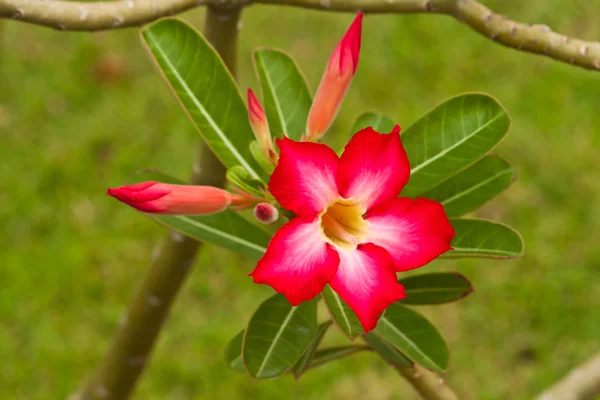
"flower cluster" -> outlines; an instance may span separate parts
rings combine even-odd
[[[396,273],[422,267],[449,249],[454,232],[441,204],[431,200],[397,197],[410,178],[410,164],[401,141],[399,125],[386,135],[367,128],[355,133],[340,156],[324,144],[316,143],[332,124],[357,68],[360,49],[362,14],[358,15],[331,56],[309,114],[303,141],[297,142],[288,138],[277,139],[278,155],[273,144],[263,109],[252,91],[248,92],[249,118],[264,157],[276,166],[268,183],[268,190],[279,206],[295,215],[276,232],[251,275],[256,283],[269,285],[282,294],[294,305],[315,298],[328,284],[356,313],[366,332],[373,329],[382,311],[392,303],[405,297],[404,288],[397,282]],[[166,214],[207,214],[222,211],[230,207],[239,209],[256,206],[255,215],[261,222],[272,223],[278,216],[277,208],[261,199],[242,193],[233,194],[221,189],[202,186],[169,185],[153,181],[109,190],[109,194],[143,212]]]

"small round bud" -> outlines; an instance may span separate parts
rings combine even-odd
[[[279,214],[278,210],[272,205],[268,203],[263,202],[256,205],[254,209],[254,215],[259,222],[266,224],[271,224],[277,221]]]

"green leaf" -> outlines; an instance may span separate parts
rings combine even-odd
[[[353,134],[364,128],[368,127],[372,127],[376,131],[380,133],[387,133],[391,132],[394,126],[396,125],[392,119],[384,115],[373,112],[365,112],[358,117],[354,124],[352,129],[351,134]]]
[[[401,137],[411,165],[411,176],[401,195],[405,197],[417,197],[480,159],[497,145],[506,135],[510,127],[510,118],[506,110],[493,98],[485,94],[472,93],[460,95],[450,99],[431,110],[403,133]]]
[[[406,293],[406,298],[401,300],[402,304],[425,305],[447,303],[462,299],[473,292],[473,287],[469,280],[464,276],[458,273],[449,272],[447,273],[431,273],[404,278],[398,281],[404,286]]]
[[[375,331],[377,334],[400,350],[404,354],[415,362],[429,369],[436,371],[442,371],[446,369],[449,359],[449,350],[444,340],[435,327],[425,318],[420,314],[415,311],[403,306],[396,302],[390,305],[380,319]]]
[[[505,160],[495,155],[488,155],[483,158],[468,168],[451,177],[437,186],[419,196],[439,201],[443,206],[446,213],[449,218],[459,217],[477,209],[506,189],[514,180],[516,176],[514,168]]]
[[[224,211],[216,214],[201,216],[179,216],[146,214],[151,218],[166,226],[192,238],[210,243],[256,259],[262,257],[271,238],[268,233],[248,221],[234,211]],[[135,176],[140,181],[154,180],[167,183],[180,184],[184,183],[166,174],[156,171],[146,171]]]
[[[246,331],[242,330],[230,341],[225,351],[225,361],[228,366],[229,367],[237,372],[246,373],[246,370],[244,366],[241,353],[244,333]]]
[[[372,331],[367,334],[363,334],[362,338],[366,341],[373,350],[385,360],[397,366],[408,367],[413,366],[413,362],[403,354],[395,347],[380,336],[378,335],[376,331]]]
[[[249,374],[253,377],[262,379],[275,377],[284,373],[295,364],[310,345],[317,331],[317,304],[316,300],[304,302],[296,307],[292,306],[283,295],[277,294],[261,304],[249,322],[244,338],[242,351],[244,363]]]
[[[333,322],[330,320],[319,325],[317,332],[312,341],[308,349],[304,352],[302,356],[294,366],[292,369],[293,374],[296,380],[307,370],[309,365],[315,354],[325,334]]]
[[[226,174],[227,180],[239,188],[248,193],[253,194],[259,197],[263,197],[265,189],[265,184],[261,181],[253,179],[249,176],[247,172],[243,167],[239,166],[234,167],[229,169]]]
[[[294,140],[299,140],[306,127],[307,119],[312,102],[311,96],[304,78],[293,58],[283,51],[267,48],[260,48],[254,51],[254,58],[255,66],[261,85],[265,110],[271,134],[281,138],[285,135]]]
[[[164,19],[154,23],[142,31],[142,41],[147,46],[149,53],[156,62],[188,115],[214,153],[226,167],[233,167],[237,165],[244,167],[253,178],[260,179],[258,166],[250,154],[249,145],[254,136],[249,123],[248,114],[244,101],[233,78],[214,49],[200,34],[187,24],[177,19]]]
[[[355,313],[350,308],[328,284],[321,293],[323,297],[333,320],[336,324],[350,340],[352,340],[363,333],[364,333],[364,329]]]
[[[451,244],[454,249],[441,256],[447,258],[472,257],[512,258],[521,256],[524,250],[524,246],[522,238],[518,232],[508,226],[490,221],[478,219],[451,219],[450,221],[455,231],[456,235]]]
[[[367,346],[355,345],[350,345],[346,346],[340,346],[322,349],[317,351],[313,357],[310,364],[307,369],[312,369],[330,362],[351,356],[352,355],[365,351],[369,351],[371,349]]]

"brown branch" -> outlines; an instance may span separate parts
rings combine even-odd
[[[14,19],[64,30],[81,30],[88,31],[103,30],[141,25],[165,16],[176,14],[201,5],[219,5],[219,7],[240,7],[250,4],[286,5],[314,9],[354,12],[361,10],[367,13],[430,13],[445,14],[465,23],[473,29],[490,39],[515,49],[538,54],[588,69],[600,70],[600,43],[585,41],[555,33],[545,25],[534,25],[515,22],[502,15],[495,13],[475,0],[122,0],[87,3],[57,0],[0,0],[0,17]]]
[[[561,380],[537,397],[537,400],[592,400],[598,398],[595,396],[600,396],[600,353],[594,356],[584,364],[578,367]]]
[[[163,242],[157,253],[143,282],[128,307],[114,337],[111,345],[95,374],[87,382],[81,392],[69,398],[76,400],[120,400],[128,398],[151,356],[152,349],[175,298],[186,279],[201,243],[171,231]],[[206,17],[205,31],[207,40],[215,47],[230,70],[235,75],[235,68],[237,37],[240,9],[220,10],[209,7]],[[225,178],[225,168],[213,154],[207,145],[203,143],[191,178],[191,184],[223,186]]]
[[[393,366],[412,386],[425,400],[458,400],[457,396],[449,386],[445,383],[444,379],[432,372],[422,367],[416,365],[412,367],[407,367]]]

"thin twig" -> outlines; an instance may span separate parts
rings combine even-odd
[[[594,356],[584,364],[571,371],[568,375],[541,394],[536,400],[592,400],[600,396],[600,353]]]
[[[393,366],[412,386],[425,400],[458,400],[457,396],[454,392],[445,382],[443,378],[428,370],[422,367],[416,365],[412,367],[407,367]]]
[[[142,284],[125,312],[111,345],[95,374],[87,382],[81,392],[70,398],[78,400],[120,400],[128,398],[151,356],[152,349],[174,300],[190,270],[201,243],[171,231],[163,242]],[[206,18],[206,37],[213,44],[232,73],[235,74],[237,34],[240,9],[222,11],[209,7]],[[198,160],[194,167],[191,183],[200,185],[223,186],[225,177],[225,169],[207,146],[203,144],[200,149]]]
[[[494,12],[475,0],[124,0],[87,3],[57,0],[0,0],[0,17],[66,30],[93,31],[138,26],[165,16],[173,15],[201,5],[217,5],[222,8],[233,7],[240,7],[250,4],[284,5],[323,10],[355,12],[361,10],[367,13],[429,13],[446,14],[466,24],[489,39],[518,50],[539,54],[588,69],[600,70],[600,43],[581,40],[553,32],[547,25],[535,25],[516,22]]]

